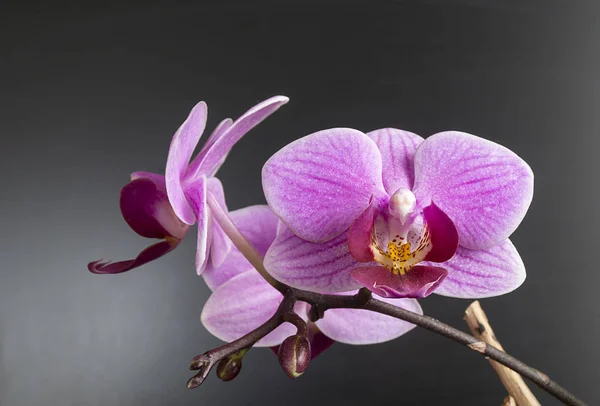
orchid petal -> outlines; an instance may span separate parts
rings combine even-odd
[[[250,109],[239,118],[217,139],[206,150],[205,155],[197,170],[206,174],[214,174],[222,163],[226,156],[235,144],[248,132],[289,101],[289,98],[282,96],[274,96],[258,104]]]
[[[231,241],[216,221],[211,221],[212,223],[211,230],[212,228],[212,240],[210,246],[211,261],[214,267],[220,266],[224,261],[227,255],[231,252],[233,245]],[[224,211],[227,212],[227,207],[225,201],[224,192],[222,184],[217,178],[212,177],[207,179],[207,192],[213,196]]]
[[[389,316],[361,309],[330,309],[325,312],[324,317],[316,322],[317,325],[322,332],[333,340],[344,343],[358,345],[382,343],[396,338],[404,334],[413,329],[416,325]],[[415,313],[424,314],[417,300],[413,299],[393,299],[383,298],[382,301]]]
[[[131,181],[122,188],[120,198],[120,206],[123,217],[130,227],[138,234],[147,238],[160,238],[173,237],[179,239],[183,238],[188,230],[188,226],[180,222],[173,212],[166,194],[164,182],[164,176],[162,179],[158,176],[151,178],[145,178],[139,177]]]
[[[414,181],[414,156],[418,145],[423,142],[423,138],[413,133],[393,128],[385,128],[366,133],[377,145],[381,153],[382,159],[382,166],[383,184],[386,190],[390,195],[400,188],[412,189]]]
[[[274,315],[283,297],[280,293],[265,281],[254,269],[234,277],[220,286],[209,298],[205,304],[201,316],[201,321],[210,333],[222,340],[230,342],[239,338],[260,326]],[[280,344],[284,339],[296,332],[296,328],[289,323],[285,323],[260,340],[255,346],[272,346]]]
[[[236,249],[233,249],[226,258],[224,262],[219,267],[215,267],[209,260],[205,270],[202,274],[204,280],[211,291],[215,291],[220,286],[236,276],[254,269],[241,252]]]
[[[256,248],[260,255],[264,255],[275,238],[277,226],[279,221],[267,205],[256,205],[237,210],[229,213],[233,222],[248,241]],[[225,259],[221,266],[215,266],[214,263],[208,265],[206,270],[203,275],[205,281],[211,290],[215,290],[219,286],[235,276],[245,272],[253,268],[251,264],[247,261],[241,252],[234,247]],[[215,242],[212,243],[214,248]]]
[[[431,204],[423,209],[423,216],[429,230],[432,248],[426,255],[425,260],[439,263],[444,262],[452,258],[458,247],[459,236],[456,228],[452,221],[435,203],[431,202]]]
[[[322,242],[334,238],[349,228],[352,223],[368,206],[372,195],[379,196],[385,194],[381,179],[381,155],[375,143],[364,134],[356,130],[344,128],[336,128],[315,133],[294,141],[273,155],[264,166],[262,173],[263,187],[267,201],[275,213],[301,238],[314,242]]]
[[[443,132],[429,137],[418,147],[415,157],[415,181],[414,192],[420,204],[429,204],[433,199],[452,220],[458,231],[461,245],[471,249],[481,249],[493,247],[507,238],[517,227],[522,220],[531,202],[533,195],[533,174],[529,166],[512,151],[493,142],[469,134],[458,132]]]
[[[200,165],[205,156],[208,149],[230,128],[233,123],[233,120],[229,118],[221,121],[213,131],[203,146],[201,150],[198,154],[191,162],[187,169],[185,177],[188,179],[192,179],[199,175],[199,171]],[[215,170],[210,173],[205,173],[206,176],[214,176],[220,166],[219,164]],[[221,163],[224,162],[224,158]]]
[[[280,222],[278,218],[267,205],[255,205],[240,209],[229,213],[232,220],[242,234],[256,249],[260,255],[264,256],[276,237],[278,226]]]
[[[194,224],[195,218],[192,208],[188,202],[184,193],[183,186],[181,182],[186,172],[190,159],[199,140],[204,130],[207,117],[207,107],[204,102],[200,102],[193,108],[185,122],[182,124],[173,137],[170,145],[165,173],[168,196],[175,213],[183,222],[189,225]]]
[[[380,266],[366,267],[356,269],[352,272],[352,276],[355,280],[374,293],[385,298],[422,298],[429,295],[440,286],[447,274],[446,270],[442,268],[431,266],[419,266],[412,266],[408,272],[404,275],[395,274],[385,268]]]
[[[186,196],[193,210],[193,213],[197,219],[198,235],[197,241],[196,262],[197,275],[201,275],[205,268],[208,257],[208,250],[210,246],[209,239],[213,234],[208,232],[211,227],[210,222],[209,209],[207,203],[207,179],[202,176],[186,187]]]
[[[459,247],[454,257],[443,264],[448,272],[448,276],[435,292],[435,293],[445,296],[463,298],[481,298],[497,296],[511,292],[520,286],[524,281],[526,277],[525,267],[521,258],[513,244],[508,239],[497,246],[486,250],[471,250]]]
[[[276,239],[267,252],[264,261],[265,267],[274,278],[293,287],[322,293],[346,291],[360,287],[351,277],[350,272],[359,265],[352,257],[347,246],[347,233],[343,233],[335,238],[324,243],[313,243],[302,239],[298,237],[281,222]]]
[[[169,239],[152,245],[143,250],[135,259],[111,263],[112,262],[95,261],[88,264],[88,270],[95,274],[116,274],[125,272],[143,265],[164,255],[176,248],[180,241],[175,239]]]

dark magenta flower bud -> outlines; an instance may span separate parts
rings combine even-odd
[[[294,335],[285,339],[279,347],[278,356],[279,361],[285,373],[292,379],[296,378],[303,374],[306,369],[307,368],[311,358],[311,349],[309,340],[305,337],[300,335]]]
[[[225,358],[218,364],[216,372],[218,377],[225,382],[230,381],[237,377],[241,369],[242,365],[242,357],[234,356]]]

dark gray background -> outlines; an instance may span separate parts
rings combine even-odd
[[[195,392],[185,389],[190,358],[219,344],[201,325],[198,317],[209,292],[193,268],[195,238],[188,238],[177,251],[140,269],[115,277],[88,274],[85,263],[100,258],[127,259],[149,242],[134,234],[120,217],[118,192],[133,170],[163,171],[170,138],[196,101],[205,100],[209,106],[209,129],[226,116],[236,117],[258,101],[275,94],[288,95],[292,101],[236,145],[220,174],[231,210],[263,202],[259,170],[266,159],[289,141],[323,128],[348,125],[365,131],[390,125],[426,136],[448,128],[468,131],[502,143],[529,162],[536,176],[535,199],[523,224],[512,237],[528,268],[528,279],[517,292],[482,302],[502,342],[508,351],[550,375],[591,404],[599,404],[597,343],[600,339],[597,254],[600,239],[599,194],[597,189],[600,104],[598,7],[579,2],[407,1],[386,2],[310,1],[251,1],[178,4],[172,2],[18,3],[2,6],[0,13],[0,104],[1,164],[0,403],[4,405],[226,405],[427,404],[500,405],[505,391],[484,358],[425,330],[416,330],[394,342],[361,348],[338,344],[312,363],[307,373],[295,382],[286,378],[269,350],[254,350],[247,356],[241,376],[227,385],[212,377]],[[469,301],[434,296],[421,302],[426,313],[465,329],[462,314]],[[558,403],[535,388],[543,405]]]

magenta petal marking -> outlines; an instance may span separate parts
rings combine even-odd
[[[231,126],[234,122],[229,118],[227,118],[219,123],[219,124],[214,130],[209,137],[198,154],[191,162],[186,172],[185,178],[191,180],[200,174],[200,165],[205,156],[207,151]],[[224,160],[210,173],[205,173],[206,176],[214,176]]]
[[[180,127],[173,137],[169,150],[167,161],[165,176],[168,196],[175,213],[183,222],[190,225],[195,223],[195,219],[193,211],[185,196],[182,184],[182,180],[185,174],[190,160],[196,146],[204,130],[207,117],[207,105],[203,102],[199,102],[192,110],[184,123]]]
[[[264,101],[253,107],[236,120],[215,142],[206,149],[205,155],[199,166],[198,171],[208,174],[214,174],[229,152],[238,141],[248,132],[289,101],[288,97],[282,96],[274,96]]]
[[[135,259],[111,263],[112,262],[102,262],[102,260],[92,262],[88,264],[89,271],[95,274],[116,274],[125,272],[143,265],[164,255],[176,248],[180,241],[178,240],[171,239],[154,244],[143,250]]]
[[[346,291],[360,287],[351,277],[350,272],[359,265],[352,257],[347,247],[347,232],[342,234],[324,243],[313,243],[299,238],[289,229],[282,224],[275,240],[267,252],[264,261],[265,267],[274,278],[293,287],[324,293]]]
[[[459,132],[443,132],[429,137],[419,146],[415,155],[415,185],[413,191],[422,206],[433,200],[452,219],[459,233],[460,245],[472,249],[483,249],[492,247],[503,241],[515,230],[522,220],[531,202],[533,195],[533,174],[530,167],[516,154],[504,147],[473,135]]]
[[[209,332],[220,339],[230,342],[250,332],[265,322],[274,314],[282,299],[282,295],[270,285],[255,271],[251,270],[235,277],[223,284],[209,297],[202,311],[201,320]],[[285,323],[259,341],[256,346],[272,346],[280,344],[287,337],[294,334],[297,329],[290,324]]]
[[[414,156],[418,145],[423,142],[423,138],[413,133],[393,128],[385,128],[366,133],[377,145],[381,153],[383,166],[383,184],[386,190],[390,195],[400,188],[412,189],[414,181]]]
[[[448,272],[448,276],[440,286],[435,293],[445,296],[464,298],[481,298],[497,296],[511,292],[520,286],[524,281],[526,277],[525,267],[519,254],[511,241],[507,239],[499,245],[486,250],[471,250],[459,247],[454,257],[443,264]]]
[[[344,128],[337,128],[321,131],[304,137],[289,144],[271,157],[264,166],[262,173],[263,187],[267,201],[275,213],[301,238],[314,242],[322,242],[333,238],[347,230],[352,223],[368,206],[372,195],[378,197],[385,193],[381,179],[381,155],[374,142],[364,134],[356,130]]]
[[[384,267],[378,266],[355,269],[352,273],[352,277],[362,285],[381,297],[392,298],[422,298],[428,296],[437,288],[447,275],[447,271],[442,268],[430,266],[414,266],[404,275],[396,275]]]
[[[439,263],[444,262],[452,258],[458,247],[458,243],[459,239],[457,230],[451,219],[438,207],[432,202],[430,206],[423,208],[423,217],[429,229],[432,247],[428,253],[424,260]]]
[[[170,234],[161,224],[157,219],[156,212],[166,203],[167,208],[170,206],[165,192],[160,190],[154,182],[147,178],[138,178],[126,184],[121,190],[120,199],[120,206],[123,217],[130,227],[138,234],[147,238],[164,238]]]
[[[323,319],[317,321],[316,324],[322,332],[333,340],[348,344],[360,345],[380,343],[394,339],[404,334],[413,329],[415,325],[389,316],[371,312],[366,310],[356,309],[329,309],[325,314]],[[393,305],[419,314],[423,314],[421,307],[416,299],[396,299],[382,298],[381,300]]]
[[[370,262],[374,261],[374,255],[370,248],[372,231],[374,222],[377,215],[377,208],[375,202],[371,201],[368,208],[352,223],[348,233],[348,247],[350,252],[354,259],[360,262]]]
[[[186,234],[188,226],[180,222],[173,212],[166,194],[164,183],[164,178],[159,175],[152,174],[152,178],[137,177],[122,188],[120,198],[120,206],[123,217],[128,224],[135,232],[144,237],[151,238],[158,238],[173,237],[181,240]]]
[[[213,236],[208,233],[211,228],[210,222],[209,209],[207,205],[207,179],[203,176],[186,187],[186,195],[189,202],[193,209],[193,213],[197,219],[198,235],[196,257],[196,269],[199,276],[205,268],[208,255],[209,239]]]

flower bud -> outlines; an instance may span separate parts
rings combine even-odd
[[[218,365],[216,372],[218,377],[222,380],[227,382],[233,380],[239,373],[241,369],[242,365],[242,357],[236,356],[233,356],[222,359]]]
[[[187,387],[189,389],[194,389],[201,385],[205,380],[206,376],[203,375],[205,374],[199,373],[194,376],[188,380]]]
[[[279,361],[285,373],[292,379],[296,378],[303,374],[306,369],[307,368],[311,358],[311,352],[310,343],[306,337],[299,335],[294,335],[285,339],[279,347],[278,356]]]

